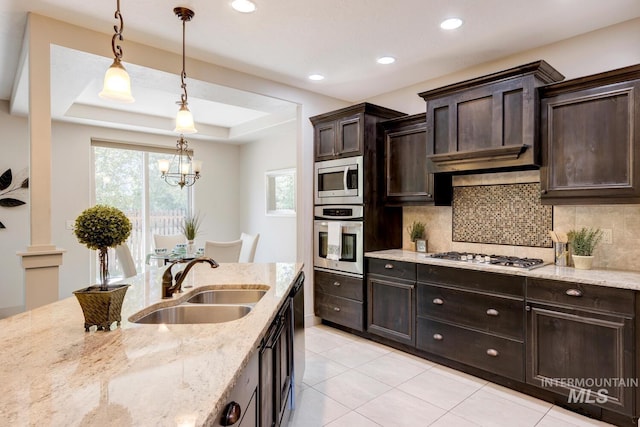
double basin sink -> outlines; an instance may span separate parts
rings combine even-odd
[[[131,316],[130,321],[141,324],[187,324],[220,323],[240,319],[249,313],[253,307],[265,294],[267,290],[257,289],[216,289],[201,291],[190,297],[186,302],[173,306],[160,308],[145,315],[136,320],[132,320],[136,315]]]

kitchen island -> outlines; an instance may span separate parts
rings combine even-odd
[[[163,301],[161,283],[164,268],[152,269],[122,282],[131,284],[124,299],[121,326],[110,331],[84,331],[84,318],[79,304],[74,296],[0,321],[0,421],[9,425],[67,426],[84,425],[99,426],[196,426],[212,424],[223,406],[241,371],[255,353],[279,309],[285,302],[302,264],[290,263],[268,264],[221,264],[215,270],[204,264],[198,264],[191,270],[183,283],[183,292]],[[249,314],[235,321],[213,324],[145,325],[128,322],[131,315],[186,301],[193,294],[204,289],[227,288],[269,289]]]

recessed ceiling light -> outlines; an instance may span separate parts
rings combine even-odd
[[[256,9],[256,4],[249,0],[233,0],[231,4],[234,9],[239,12],[246,13],[251,13],[255,11]]]
[[[323,75],[317,74],[312,74],[308,76],[309,79],[315,81],[319,81],[324,79],[325,77]]]
[[[443,29],[447,30],[451,30],[459,28],[462,24],[463,22],[461,19],[457,18],[450,18],[441,22],[440,27]]]
[[[394,63],[396,60],[394,57],[390,56],[384,56],[377,59],[377,63],[385,65]]]

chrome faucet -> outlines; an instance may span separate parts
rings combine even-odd
[[[201,258],[196,258],[188,262],[186,267],[175,275],[175,283],[174,283],[171,270],[174,265],[180,263],[184,263],[184,260],[173,261],[163,274],[162,281],[162,299],[172,298],[174,292],[181,292],[182,283],[190,269],[197,263],[209,263],[212,268],[216,268],[219,266],[217,262],[211,258],[205,257],[199,257]]]

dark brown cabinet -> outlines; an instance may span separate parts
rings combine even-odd
[[[363,332],[364,328],[363,279],[355,277],[346,276],[338,274],[315,270],[314,273],[314,304],[316,316],[320,317],[329,321],[356,330]]]
[[[429,172],[451,172],[490,169],[521,168],[532,168],[540,164],[540,159],[537,127],[539,116],[537,87],[563,79],[562,75],[544,61],[537,61],[492,74],[420,93],[426,104],[427,140],[427,168]]]
[[[541,132],[543,163],[541,171],[542,204],[583,204],[640,203],[640,65],[550,85],[541,89]]]
[[[371,136],[375,136],[375,128],[378,121],[405,115],[403,113],[366,103],[363,103],[309,118],[314,126],[314,161],[319,161],[352,156],[364,155],[366,142]]]
[[[377,259],[368,259],[367,292],[367,332],[399,342],[413,346],[415,345],[415,308],[416,268],[415,264],[403,262]]]
[[[417,272],[418,289],[417,294],[417,348],[436,355],[520,381],[524,380],[524,278],[486,272],[464,270],[438,266],[418,265]]]
[[[527,286],[528,292],[527,302],[528,322],[527,344],[528,350],[526,375],[528,383],[560,394],[568,405],[580,408],[588,404],[602,407],[625,414],[632,414],[636,389],[635,385],[626,385],[620,382],[607,384],[603,382],[636,378],[634,371],[634,292],[630,290],[600,287],[564,282],[529,278]]]
[[[385,205],[425,205],[429,204],[444,205],[450,205],[452,193],[451,178],[450,174],[441,174],[435,175],[427,172],[427,155],[426,114],[417,114],[381,122],[380,126],[384,134],[384,174],[385,178],[384,191]]]

